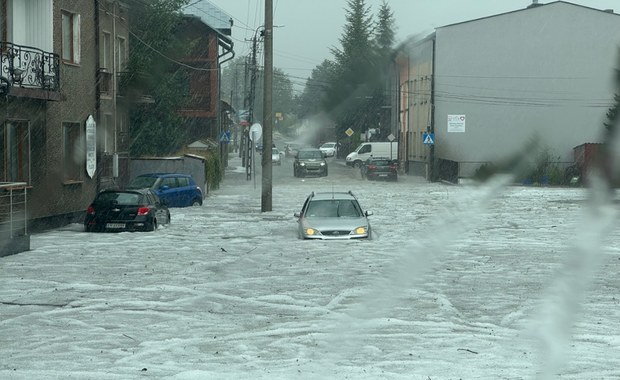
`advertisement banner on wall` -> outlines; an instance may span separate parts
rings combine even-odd
[[[448,115],[447,122],[448,130],[449,134],[451,132],[460,133],[464,133],[465,131],[466,116],[464,115]]]

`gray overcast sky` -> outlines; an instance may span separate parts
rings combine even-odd
[[[333,58],[330,48],[339,47],[345,19],[346,0],[273,0],[274,25],[282,25],[282,27],[274,29],[274,66],[282,69],[291,76],[297,88],[302,86],[314,67],[324,60]],[[531,4],[533,0],[386,0],[394,13],[397,43],[415,35],[425,36],[438,27],[450,24],[522,9]],[[263,24],[265,10],[264,0],[208,0],[213,4],[232,16],[234,22],[232,35],[236,57],[246,55],[250,52],[250,44],[247,40],[251,39],[256,29]],[[613,9],[616,13],[620,13],[620,0],[575,0],[568,2],[598,9]],[[366,4],[371,8],[371,12],[376,15],[383,0],[366,0]],[[538,0],[539,3],[549,3],[553,1]]]

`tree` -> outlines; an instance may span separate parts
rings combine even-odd
[[[306,81],[304,89],[297,102],[297,115],[301,118],[307,118],[320,113],[328,107],[327,93],[330,84],[335,78],[336,67],[335,63],[329,60],[324,60],[321,64],[315,67],[312,71],[311,75]]]
[[[379,56],[385,60],[388,59],[393,49],[395,37],[394,17],[391,9],[385,0],[384,0],[381,5],[378,15],[377,29],[375,35],[375,41],[378,47]]]
[[[374,89],[373,99],[375,99],[375,104],[382,108],[377,110],[381,132],[380,137],[386,137],[389,132],[390,119],[391,115],[389,108],[381,107],[389,105],[391,98],[389,97],[390,91],[390,86],[389,75],[391,64],[392,53],[394,49],[395,30],[393,12],[385,0],[384,0],[381,5],[377,18],[378,18],[377,27],[375,34],[375,43],[377,47],[377,61],[376,66],[377,74],[375,77],[378,81],[373,85]]]
[[[372,91],[368,85],[373,74],[374,44],[372,39],[374,24],[370,15],[370,8],[366,7],[365,0],[348,0],[348,8],[346,12],[346,22],[341,40],[341,48],[332,49],[335,59],[336,66],[334,72],[334,78],[327,92],[327,109],[336,123],[336,135],[342,135],[347,128],[352,128],[358,132],[366,129],[369,122],[369,115],[368,101],[372,95]]]
[[[126,71],[121,78],[120,85],[131,106],[130,117],[130,131],[131,141],[130,152],[132,156],[163,155],[177,152],[185,142],[184,131],[179,127],[183,122],[175,111],[184,103],[188,80],[187,74],[175,61],[191,48],[176,38],[175,31],[181,20],[181,9],[189,0],[153,0],[148,2],[133,2],[132,7],[132,19],[130,23],[132,30],[130,43],[132,47]],[[143,101],[145,95],[152,101]]]

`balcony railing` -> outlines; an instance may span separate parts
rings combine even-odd
[[[27,225],[28,221],[27,214],[27,184],[19,182],[0,182],[0,256],[18,253],[29,250],[30,244]]]
[[[18,45],[8,42],[0,41],[0,75],[6,79],[11,86],[16,87],[39,89],[51,91],[59,91],[59,68],[60,62],[59,55],[54,53],[46,52],[37,48]]]

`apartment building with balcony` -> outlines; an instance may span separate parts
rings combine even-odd
[[[97,115],[96,71],[97,64],[96,37],[96,6],[94,1],[72,0],[57,1],[49,0],[0,0],[0,89],[3,94],[0,98],[0,183],[22,183],[27,195],[27,217],[32,230],[68,223],[80,217],[97,190],[97,181],[91,156],[93,136],[86,134]]]

